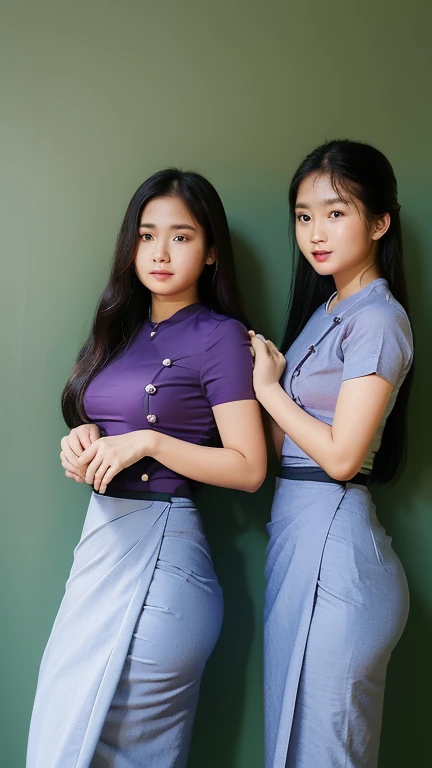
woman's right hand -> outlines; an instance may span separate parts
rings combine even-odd
[[[84,424],[72,429],[69,434],[62,438],[60,458],[66,476],[76,481],[81,483],[85,482],[85,478],[87,467],[78,463],[78,457],[93,443],[100,438],[100,432],[97,424]]]

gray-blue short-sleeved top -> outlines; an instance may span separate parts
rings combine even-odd
[[[343,381],[376,373],[394,386],[392,394],[362,467],[363,472],[370,473],[375,455],[379,448],[386,420],[394,405],[398,391],[411,366],[413,354],[413,342],[411,328],[406,312],[393,296],[385,279],[380,277],[361,290],[340,302],[332,312],[327,309],[330,301],[318,308],[286,354],[287,366],[282,381],[282,385],[291,398],[306,411],[323,422],[332,425],[339,391]],[[284,466],[318,466],[315,462],[285,434],[281,460]]]

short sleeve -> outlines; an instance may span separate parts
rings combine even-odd
[[[396,308],[387,305],[383,307],[372,307],[353,318],[349,325],[346,336],[342,342],[343,362],[343,381],[376,373],[395,387],[398,383],[407,373],[411,365],[413,354],[413,344],[410,323],[405,313]]]
[[[212,407],[221,404],[234,401],[255,399],[252,381],[253,371],[253,363],[250,351],[250,339],[244,326],[239,322],[231,318],[223,319],[210,334],[207,340],[201,366],[201,383],[204,393]]]

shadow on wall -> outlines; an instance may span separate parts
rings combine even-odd
[[[404,222],[404,246],[409,289],[410,307],[416,342],[416,367],[409,414],[409,448],[407,468],[400,482],[393,488],[379,489],[375,494],[379,515],[388,532],[394,536],[394,543],[407,572],[411,597],[410,614],[405,632],[391,659],[386,690],[379,768],[404,768],[429,764],[430,740],[430,693],[432,682],[432,662],[431,658],[432,634],[431,600],[418,589],[421,583],[427,591],[432,578],[432,572],[419,574],[419,569],[430,563],[430,559],[421,557],[417,560],[413,552],[414,536],[406,546],[406,554],[404,558],[404,540],[398,533],[394,512],[405,521],[404,527],[411,525],[421,533],[421,522],[416,520],[422,507],[430,510],[432,506],[432,419],[429,388],[432,374],[430,343],[432,332],[432,314],[430,308],[430,287],[422,270],[419,245],[413,230]],[[419,553],[424,548],[419,541]]]
[[[262,768],[263,761],[262,684],[260,668],[257,687],[245,686],[252,644],[257,643],[262,656],[262,618],[254,612],[254,604],[262,605],[264,586],[264,576],[263,571],[266,516],[270,513],[271,491],[267,484],[255,494],[247,494],[219,489],[205,489],[200,493],[199,506],[203,513],[204,526],[211,547],[215,568],[224,593],[224,621],[219,641],[207,665],[202,684],[190,758],[188,768],[237,768],[239,761],[238,751],[245,717],[246,687],[249,695],[257,697],[249,708],[257,712],[256,721],[247,723],[247,729],[251,734],[255,749],[246,761],[250,768]],[[254,594],[252,599],[251,588],[247,578],[247,571],[252,565],[246,563],[239,539],[254,528],[262,532],[262,555],[254,565],[263,576],[256,579],[260,584],[261,595]],[[256,745],[261,753],[256,754]]]
[[[235,258],[237,274],[239,279],[241,294],[247,316],[254,330],[258,329],[262,333],[271,337],[269,315],[275,311],[271,297],[266,295],[266,281],[263,266],[254,251],[244,238],[236,232],[231,230],[231,234]]]

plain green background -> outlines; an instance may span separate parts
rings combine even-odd
[[[245,0],[227,2],[110,0],[43,1],[19,0],[2,4],[0,54],[3,77],[2,112],[1,294],[2,512],[2,671],[0,762],[2,768],[23,767],[26,736],[40,657],[59,603],[85,513],[88,491],[64,478],[58,461],[59,441],[64,431],[58,400],[107,277],[115,237],[127,203],[137,186],[152,172],[172,164],[201,171],[210,177],[223,198],[232,229],[244,299],[256,329],[280,341],[290,276],[290,254],[287,233],[287,192],[290,176],[305,153],[327,138],[346,137],[372,142],[390,157],[398,177],[406,243],[406,260],[417,345],[416,379],[411,408],[409,465],[401,483],[377,493],[379,516],[392,534],[410,582],[412,605],[408,628],[391,661],[386,699],[380,768],[418,768],[429,765],[432,624],[432,487],[431,472],[430,347],[432,286],[430,40],[432,16],[428,0],[399,3],[376,0],[297,3]],[[272,477],[255,496],[218,490],[204,493],[201,506],[225,593],[226,619],[221,639],[205,674],[190,763],[191,768],[262,768],[261,635],[265,525],[271,503]]]

